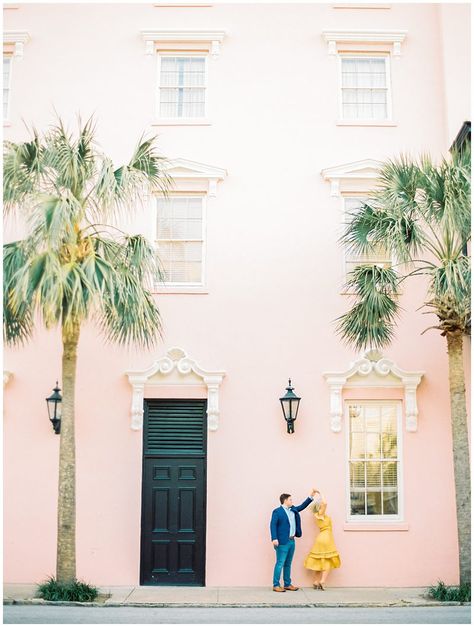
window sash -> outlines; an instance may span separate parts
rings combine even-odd
[[[371,121],[388,120],[391,116],[391,109],[389,83],[389,55],[372,56],[362,55],[352,55],[340,54],[340,100],[341,118],[345,120],[367,120]]]
[[[159,67],[159,117],[164,118],[183,118],[188,119],[205,117],[206,102],[207,58],[201,54],[197,55],[187,54],[178,55],[159,55],[160,62]]]
[[[204,230],[204,200],[202,196],[189,196],[171,196],[166,199],[157,199],[156,237],[155,241],[159,263],[165,276],[164,285],[169,286],[194,285],[199,286],[203,285],[205,245]]]
[[[402,520],[401,486],[401,401],[386,401],[346,400],[347,440],[346,462],[347,466],[347,520],[377,521]],[[352,435],[378,435],[381,440],[381,433],[386,433],[396,438],[396,455],[386,456],[382,451],[382,443],[380,447],[380,454],[372,457],[367,457],[367,448],[364,456],[357,456],[351,455]],[[353,513],[352,506],[353,500],[359,498],[359,506],[363,505],[364,513]],[[391,424],[383,414],[384,408],[391,408],[395,417]],[[351,417],[351,406],[356,406],[360,408],[359,416]],[[372,417],[372,424],[366,415],[367,411],[377,412],[377,419]],[[368,513],[371,507],[379,508],[378,513]],[[369,482],[369,464],[373,465],[370,469],[372,476]],[[385,508],[389,509],[389,513],[384,513]],[[396,513],[392,512],[395,507]],[[378,429],[376,424],[378,420]]]

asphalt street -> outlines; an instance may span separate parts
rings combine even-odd
[[[370,608],[155,608],[125,607],[119,608],[70,606],[66,607],[48,606],[4,605],[3,624],[292,624],[329,624],[333,623],[354,624],[366,623],[371,624],[469,624],[471,620],[471,606],[429,607]]]

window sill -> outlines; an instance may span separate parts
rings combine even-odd
[[[343,524],[343,531],[373,531],[377,532],[382,531],[408,531],[409,527],[408,523],[397,522],[375,523],[352,522]]]
[[[397,123],[391,120],[342,120],[340,119],[336,121],[336,126],[363,126],[386,127],[393,127],[397,126]]]
[[[204,286],[155,286],[152,293],[159,294],[207,294],[209,293],[208,289]]]
[[[174,118],[157,118],[150,124],[153,126],[209,126],[213,123],[207,118],[184,119]]]

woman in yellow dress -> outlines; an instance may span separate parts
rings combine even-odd
[[[323,495],[319,493],[321,497],[320,503],[316,502],[313,508],[315,519],[320,531],[310,552],[306,558],[304,564],[305,568],[315,571],[315,577],[313,587],[316,589],[325,590],[324,586],[331,569],[340,567],[341,561],[334,540],[332,530],[332,523],[331,519],[326,513],[327,502]]]

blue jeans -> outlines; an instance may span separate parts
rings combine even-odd
[[[273,587],[279,587],[280,585],[281,572],[283,568],[283,574],[284,586],[287,587],[291,585],[291,565],[295,550],[295,539],[290,539],[287,544],[281,545],[275,548],[276,556],[276,562],[273,577]]]

